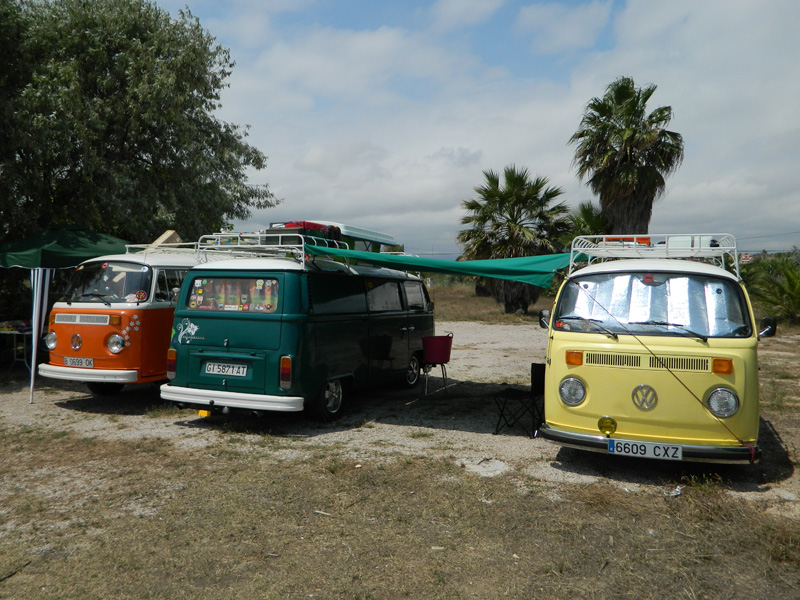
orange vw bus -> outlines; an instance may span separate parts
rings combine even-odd
[[[110,395],[119,392],[125,384],[155,382],[166,379],[166,353],[169,346],[176,296],[187,271],[205,257],[193,245],[129,246],[126,254],[111,255],[85,261],[76,268],[63,295],[54,306],[49,316],[49,330],[44,340],[49,352],[49,361],[39,365],[39,374],[50,378],[86,382],[91,392],[97,395]]]

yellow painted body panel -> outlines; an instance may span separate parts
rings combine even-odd
[[[670,444],[718,447],[742,447],[742,443],[756,445],[759,426],[757,336],[755,332],[748,338],[710,338],[705,342],[697,338],[674,336],[619,335],[616,340],[602,332],[588,333],[554,329],[551,320],[546,360],[545,391],[545,423],[550,430],[576,436],[603,436],[598,427],[598,419],[607,415],[617,421],[617,429],[612,438]],[[715,417],[705,406],[708,393],[719,387],[735,390],[741,406],[733,417],[722,419]],[[559,395],[559,386],[566,377],[579,378],[586,385],[586,400],[573,408],[563,403]],[[653,387],[659,397],[656,406],[646,411],[636,407],[632,399],[633,389],[643,384]],[[733,373],[727,376],[711,373],[712,358],[730,358],[733,363]],[[567,366],[565,358],[567,351],[583,351],[584,365]],[[750,318],[753,323],[752,307],[744,291]],[[593,353],[596,364],[587,364],[588,353]],[[707,358],[707,370],[701,367]]]

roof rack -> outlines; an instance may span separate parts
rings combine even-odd
[[[733,235],[725,233],[704,233],[700,234],[648,234],[579,236],[573,239],[570,255],[569,275],[577,268],[576,263],[586,261],[590,264],[611,259],[690,259],[707,261],[721,268],[733,269],[737,277],[740,277],[736,241]]]
[[[307,259],[306,246],[321,246],[326,247],[348,249],[348,244],[341,241],[294,233],[260,232],[225,232],[203,235],[197,243],[197,251],[212,254],[223,254],[234,257],[246,257],[261,256],[294,258],[304,264]]]

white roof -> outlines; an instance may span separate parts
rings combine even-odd
[[[121,254],[107,255],[102,256],[83,261],[83,264],[98,262],[125,262],[152,266],[157,267],[171,266],[180,267],[190,267],[196,265],[202,258],[196,251],[192,250],[187,252],[142,252]]]
[[[601,273],[638,272],[670,272],[687,273],[720,277],[737,281],[737,277],[728,271],[719,267],[705,263],[690,260],[670,259],[624,259],[611,261],[594,263],[572,273],[571,277],[574,278]]]

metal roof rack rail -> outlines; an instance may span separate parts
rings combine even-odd
[[[573,239],[570,254],[569,274],[571,275],[579,262],[595,263],[613,259],[687,259],[708,261],[719,267],[733,270],[738,278],[740,274],[736,241],[733,235],[726,233],[701,233],[699,234],[647,234],[579,236]]]
[[[327,239],[295,233],[277,233],[273,231],[267,232],[225,232],[203,235],[197,243],[197,251],[213,255],[221,255],[233,257],[275,257],[292,258],[304,264],[307,259],[306,246],[318,246],[348,249],[348,244],[341,241]]]

